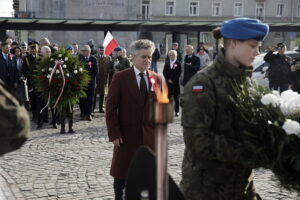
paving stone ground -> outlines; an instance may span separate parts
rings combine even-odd
[[[112,144],[108,142],[107,133],[104,115],[96,112],[93,122],[83,121],[79,121],[78,110],[76,106],[76,122],[74,126],[76,134],[59,134],[59,129],[52,129],[50,125],[46,125],[43,129],[39,130],[34,129],[37,125],[33,124],[30,138],[19,150],[12,152],[0,157],[0,200],[47,199],[82,200],[86,199],[101,200],[108,200],[113,199],[112,179],[109,175],[110,164],[112,155]],[[168,146],[169,172],[178,184],[181,179],[181,165],[184,147],[182,135],[182,129],[180,125],[180,117],[174,118],[174,122],[169,125],[168,132],[169,148]],[[255,182],[258,191],[265,200],[291,200],[300,199],[300,195],[294,192],[287,191],[279,187],[271,172],[266,170],[256,170]]]

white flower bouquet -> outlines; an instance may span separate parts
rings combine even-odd
[[[241,120],[240,130],[242,142],[247,151],[251,152],[251,160],[246,163],[250,166],[261,167],[272,170],[281,183],[285,188],[299,190],[300,188],[300,138],[298,134],[300,134],[300,126],[298,122],[300,121],[300,95],[297,93],[290,90],[280,93],[276,91],[272,91],[262,86],[257,85],[248,80],[241,85],[236,84],[235,89],[235,95],[232,99],[238,109],[238,113]]]

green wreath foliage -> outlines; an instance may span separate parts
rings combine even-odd
[[[49,84],[50,75],[52,71],[56,64],[55,62],[60,60],[64,61],[62,67],[65,79],[65,86],[62,94],[58,102],[57,107],[60,111],[65,108],[78,102],[80,98],[86,97],[85,90],[91,78],[88,72],[85,68],[85,64],[75,57],[68,51],[64,48],[62,48],[57,51],[47,58],[42,58],[42,57],[38,60],[34,76],[35,84],[37,92],[40,92],[42,97],[47,101],[50,95],[50,106],[53,106],[57,100],[62,89],[63,83],[63,78],[61,73],[57,69],[53,76],[51,83]]]

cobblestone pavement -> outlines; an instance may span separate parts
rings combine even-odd
[[[10,153],[0,157],[0,200],[31,199],[55,199],[74,200],[85,199],[104,200],[113,199],[112,179],[109,175],[109,171],[112,154],[112,144],[108,142],[105,120],[103,114],[96,113],[92,122],[78,120],[78,109],[76,106],[76,122],[74,126],[76,134],[59,134],[59,129],[53,129],[47,124],[42,130],[35,130],[35,123],[33,127],[30,138],[21,149]],[[168,131],[169,143],[169,172],[178,184],[181,177],[181,164],[184,146],[182,136],[182,129],[180,125],[180,117],[174,119],[173,123],[169,125]],[[264,170],[256,170],[255,182],[258,191],[265,200],[291,200],[300,199],[300,197],[297,193],[289,192],[279,187],[271,172]]]

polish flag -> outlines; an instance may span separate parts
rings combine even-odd
[[[112,34],[108,31],[103,42],[103,45],[105,49],[104,52],[105,55],[110,55],[117,46],[118,48],[118,42],[113,38]]]

